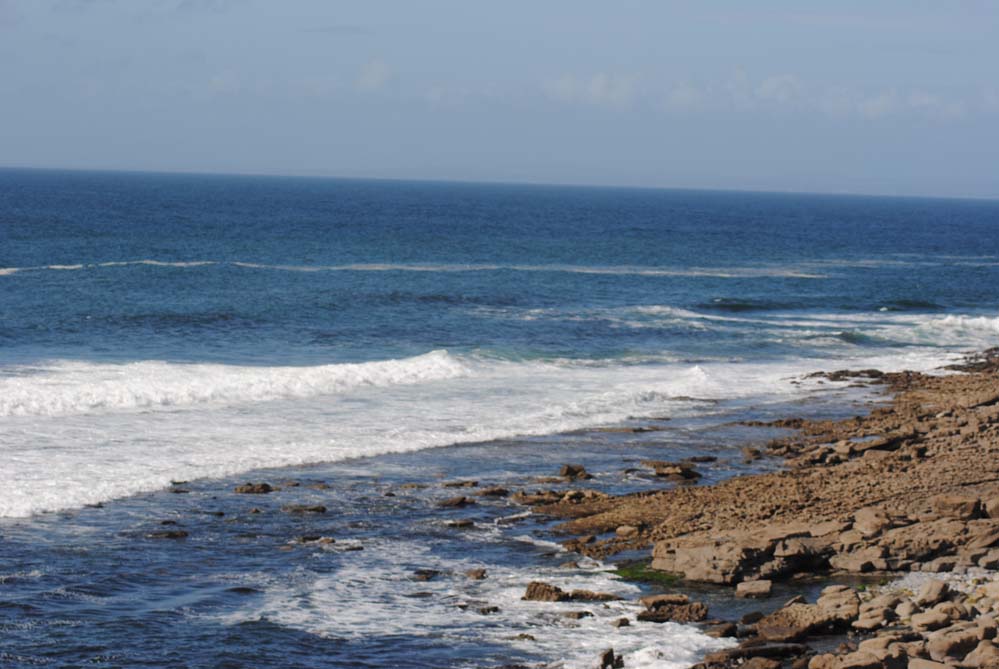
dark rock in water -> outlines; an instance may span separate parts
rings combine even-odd
[[[612,648],[608,648],[601,653],[599,659],[599,669],[621,669],[625,666],[623,658],[616,655]]]
[[[466,528],[474,526],[474,521],[467,519],[460,519],[456,520],[448,521],[447,526],[455,528]]]
[[[483,615],[488,615],[500,612],[500,609],[498,606],[487,606],[478,609],[478,612]]]
[[[282,507],[282,511],[292,514],[301,514],[312,513],[321,514],[327,512],[327,507],[320,505],[316,505],[312,506],[308,505],[287,505]]]
[[[273,492],[274,488],[266,482],[256,483],[248,482],[235,487],[234,492],[241,494],[267,494]]]
[[[568,612],[563,612],[562,617],[569,619],[575,620],[579,620],[587,617],[591,617],[594,615],[588,611],[570,611]]]
[[[255,507],[250,509],[248,513],[253,514],[258,514],[262,513],[262,510],[258,508]]]
[[[475,504],[475,500],[465,496],[458,496],[441,501],[438,505],[443,508],[460,508]]]
[[[745,446],[741,450],[744,462],[751,462],[761,458],[762,457],[762,453],[759,449],[752,447]]]
[[[507,497],[511,492],[505,488],[497,486],[485,488],[474,494],[485,497]]]
[[[694,456],[688,459],[689,462],[694,463],[709,463],[717,461],[719,459],[715,456],[707,455],[702,455],[698,456]]]
[[[246,595],[256,594],[260,592],[260,591],[254,588],[246,586],[237,586],[226,589],[226,592],[229,592],[237,594]]]
[[[148,533],[145,537],[153,539],[183,539],[189,536],[188,532],[181,530],[167,530],[165,531],[160,531]]]
[[[487,570],[483,568],[474,568],[476,569],[471,569],[465,572],[465,575],[469,578],[473,580],[484,580],[487,576]]]
[[[588,602],[607,601],[615,601],[620,599],[620,597],[609,593],[595,592],[587,590],[578,589],[570,592],[568,595],[569,600],[574,601],[584,601]]]
[[[169,492],[175,494],[185,494],[190,493],[190,490],[182,488],[171,488]]]
[[[383,494],[384,497],[396,497],[396,495],[395,493],[391,491],[388,491]]]
[[[738,630],[738,626],[734,623],[722,623],[708,628],[705,632],[706,635],[717,638],[732,637],[736,637]]]
[[[586,470],[584,466],[577,464],[565,464],[560,469],[558,474],[560,477],[567,478],[571,480],[583,480],[590,479],[593,477]]]
[[[304,544],[309,543],[330,544],[335,543],[335,538],[321,535],[304,535],[299,537],[297,541]]]
[[[701,477],[701,474],[695,470],[690,462],[675,462],[652,460],[644,460],[641,465],[654,469],[656,476],[676,480],[695,480]]]
[[[225,512],[219,511],[203,511],[204,514],[216,517],[223,517],[225,516]]]
[[[637,617],[639,621],[660,623],[671,622],[699,622],[705,620],[708,614],[708,607],[700,602],[692,602],[684,604],[665,604],[639,613]]]
[[[617,628],[626,627],[630,626],[630,620],[627,618],[619,618],[611,623],[613,627]]]
[[[448,488],[465,488],[476,487],[479,485],[478,481],[472,480],[464,480],[458,481],[446,482],[442,484],[443,487]]]
[[[529,601],[537,601],[554,602],[567,601],[569,598],[568,594],[560,588],[546,583],[535,581],[530,582],[522,599]]]
[[[170,525],[177,525],[177,521],[173,520],[162,520],[164,521],[160,521],[160,524],[165,526]]]
[[[414,571],[414,580],[421,581],[429,581],[441,575],[442,571],[431,569],[418,569]]]

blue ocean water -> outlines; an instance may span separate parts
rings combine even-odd
[[[620,460],[736,447],[721,425],[735,416],[765,414],[792,403],[834,413],[838,410],[803,375],[818,369],[864,367],[933,369],[959,353],[999,344],[999,203],[992,201],[197,175],[0,170],[0,578],[0,658],[9,663],[67,666],[492,666],[513,660],[587,666],[608,632],[607,617],[629,612],[625,603],[570,626],[518,601],[529,576],[557,579],[560,557],[537,519],[529,530],[499,520],[522,510],[498,499],[468,512],[479,532],[446,530],[434,505],[449,489],[399,488],[406,482],[470,476],[502,484],[549,472],[568,459],[585,459],[603,485],[626,491],[656,484],[623,472]],[[684,666],[714,642],[691,630],[658,628],[654,634],[621,628],[610,641],[629,652],[629,666]],[[324,481],[326,488],[288,487],[283,496],[337,507],[335,515],[285,522],[277,501],[224,497],[237,481],[264,477]],[[503,577],[469,585],[459,577],[413,583],[411,570],[430,565],[446,574],[482,564]],[[588,429],[659,420],[662,432],[626,438]],[[146,539],[161,520],[173,520],[191,533],[183,542]],[[337,535],[337,543],[306,549],[291,541],[295,532]],[[629,590],[595,564],[579,572],[602,587]],[[741,472],[738,461],[722,457],[706,480]],[[479,603],[499,601],[499,615],[483,616]],[[539,627],[535,641],[514,638]],[[248,515],[254,504],[274,513]]]

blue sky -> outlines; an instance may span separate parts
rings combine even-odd
[[[654,186],[999,197],[999,1],[922,2],[713,2],[547,0],[488,2],[465,0],[0,0],[0,165],[17,166],[166,170]]]

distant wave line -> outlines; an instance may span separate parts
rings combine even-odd
[[[40,266],[0,268],[0,276],[8,276],[21,272],[54,271],[65,271],[140,265],[160,267],[188,268],[214,266],[231,266],[252,269],[305,272],[334,272],[341,271],[372,272],[480,272],[503,271],[526,272],[557,272],[600,275],[729,278],[758,278],[773,277],[815,279],[829,278],[825,274],[782,268],[753,267],[733,268],[713,268],[695,267],[683,269],[634,266],[525,265],[511,264],[433,264],[361,263],[338,265],[288,265],[233,261],[200,260],[194,261],[163,261],[151,259],[114,261],[80,264],[56,264]]]

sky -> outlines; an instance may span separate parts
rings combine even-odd
[[[839,2],[668,0],[109,0],[0,0],[0,166],[310,175],[944,196],[999,197],[999,2],[992,0]]]

